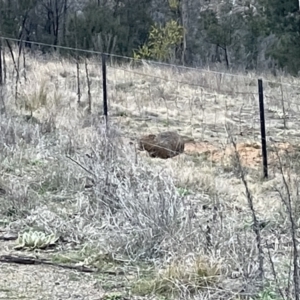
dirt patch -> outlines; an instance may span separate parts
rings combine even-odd
[[[91,299],[101,299],[101,295],[104,295],[104,292],[91,275],[87,274],[81,274],[77,272],[59,269],[54,267],[37,265],[29,265],[1,264],[0,279],[0,298],[3,299],[60,299],[82,299],[86,298]]]
[[[0,262],[0,299],[85,299],[100,299],[104,295],[104,291],[98,281],[94,278],[92,274],[84,273],[52,266],[31,264],[33,265],[28,265],[12,263],[4,263]],[[15,241],[8,241],[0,240],[0,255],[18,255],[23,256],[36,257],[38,253],[33,254],[32,252],[22,252],[14,251],[13,248]],[[0,228],[0,237],[5,230]]]
[[[207,158],[216,163],[229,160],[235,157],[234,148],[232,145],[228,146],[224,149],[219,148],[207,142],[190,142],[185,144],[185,153],[192,155],[202,154],[207,156]],[[240,156],[241,161],[242,165],[246,167],[255,168],[261,165],[262,161],[262,155],[261,144],[257,143],[237,143],[237,150]],[[289,154],[292,155],[296,154],[297,147],[294,146],[288,143],[276,143],[268,152],[268,163],[274,164],[277,160],[277,153],[281,156],[285,154]]]
[[[190,143],[186,143],[185,146],[184,151],[189,154],[206,154],[210,155],[219,152],[220,149],[207,142],[188,142]]]

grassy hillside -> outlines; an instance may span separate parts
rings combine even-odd
[[[293,256],[292,232],[299,232],[290,225],[297,225],[299,204],[298,187],[298,115],[299,80],[291,77],[274,78],[270,75],[264,75],[265,109],[268,140],[269,180],[262,180],[257,84],[257,74],[225,74],[204,70],[185,69],[147,63],[136,65],[129,61],[110,61],[107,67],[109,110],[108,129],[106,133],[102,107],[102,80],[100,59],[93,58],[87,61],[88,76],[83,62],[77,75],[76,63],[57,57],[48,57],[26,54],[24,69],[22,57],[16,94],[16,72],[10,56],[6,53],[6,82],[1,91],[4,104],[1,119],[0,228],[4,235],[19,235],[18,240],[0,241],[0,255],[13,254],[45,258],[56,264],[90,267],[92,273],[77,272],[57,266],[0,264],[0,295],[5,298],[14,297],[36,299],[150,299],[153,295],[159,299],[282,299],[281,290],[293,299],[294,284],[291,271]],[[186,139],[185,153],[169,160],[153,159],[135,149],[137,138],[143,134],[160,132],[164,130],[175,130]],[[88,113],[88,77],[92,104],[92,114]],[[80,83],[81,100],[78,104],[78,78]],[[266,279],[262,287],[261,275]]]

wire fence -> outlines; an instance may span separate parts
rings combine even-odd
[[[179,66],[145,60],[136,60],[132,58],[86,50],[55,46],[66,50],[77,51],[77,56],[39,55],[37,51],[32,52],[24,47],[9,45],[15,41],[22,45],[19,40],[0,38],[2,42],[1,61],[1,75],[2,87],[6,85],[4,102],[3,87],[1,92],[3,107],[15,103],[27,110],[33,111],[42,105],[43,98],[51,99],[62,109],[67,108],[69,113],[81,107],[90,115],[103,114],[107,109],[109,121],[117,123],[126,136],[135,138],[143,134],[172,130],[195,140],[218,144],[229,144],[228,133],[238,141],[261,143],[261,121],[259,107],[258,79],[254,74],[246,75],[233,74]],[[300,124],[298,116],[300,88],[297,78],[285,77],[277,81],[263,79],[265,125],[267,138],[280,142],[298,143]],[[103,88],[106,84],[106,90],[104,97],[107,102],[107,108],[103,104]],[[89,59],[79,56],[83,52],[90,54]],[[33,44],[53,47],[54,46],[40,43]]]
[[[219,74],[210,76],[196,71],[180,72],[180,70],[161,70],[156,67],[147,65],[143,67],[143,72],[138,72],[128,69],[124,69],[112,67],[114,71],[109,72],[112,76],[112,81],[109,85],[109,90],[114,91],[111,95],[111,102],[114,108],[122,108],[129,112],[133,112],[138,119],[144,121],[144,128],[155,127],[159,130],[163,130],[171,127],[190,136],[201,139],[216,139],[217,142],[225,131],[225,124],[229,122],[238,126],[234,126],[235,134],[245,132],[244,121],[251,124],[254,128],[255,124],[253,117],[245,112],[256,108],[253,102],[255,100],[253,96],[254,91],[250,89],[244,90],[235,88],[232,76],[228,83],[224,83],[224,76]],[[245,102],[245,96],[248,100],[247,106],[243,105]],[[139,127],[140,123],[135,125]]]

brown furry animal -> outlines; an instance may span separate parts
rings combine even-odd
[[[184,142],[181,136],[175,132],[169,131],[167,132],[163,132],[156,135],[152,134],[143,136],[139,139],[139,143],[138,150],[146,150],[150,155],[150,157],[158,157],[164,159],[170,158],[175,156],[181,153],[183,153],[184,149]]]

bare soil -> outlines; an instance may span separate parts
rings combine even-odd
[[[245,167],[257,169],[258,167],[262,166],[262,153],[261,144],[257,143],[240,143],[236,144],[236,151],[232,145],[228,145],[223,149],[207,142],[190,142],[185,145],[185,152],[190,155],[205,154],[208,159],[214,162],[219,163],[225,160],[234,159],[236,152],[238,153],[242,164]],[[286,142],[272,144],[273,148],[269,153],[268,162],[270,166],[278,163],[278,156],[285,155],[297,155],[297,147]]]
[[[0,263],[0,299],[50,299],[85,299],[98,300],[103,299],[104,291],[92,274],[88,274],[52,266],[42,265],[26,265],[11,263]],[[36,257],[40,256],[47,257],[47,253],[41,254],[23,251],[22,252],[13,250],[14,242],[0,240],[0,257],[3,255],[11,255],[13,254],[23,256]]]

